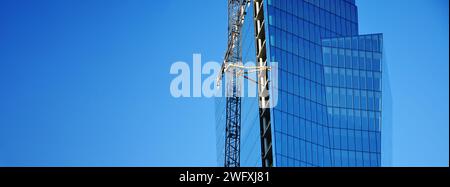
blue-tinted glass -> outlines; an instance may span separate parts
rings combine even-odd
[[[305,110],[305,102],[304,98],[300,98],[300,104],[299,102],[300,110],[300,117],[305,118],[306,115]]]
[[[306,103],[305,108],[305,117],[307,120],[311,120],[311,101],[307,100],[304,102]]]
[[[362,152],[356,152],[356,165],[357,167],[361,167],[364,166],[363,161],[363,156]]]
[[[358,49],[362,51],[363,51],[367,50],[365,48],[365,39],[362,37],[360,37],[358,41]]]
[[[346,50],[345,53],[345,68],[350,68],[348,69],[352,68],[352,59],[351,52],[350,50]]]
[[[366,152],[364,152],[363,155],[363,166],[365,167],[369,167],[371,166],[370,161],[370,154]]]
[[[350,88],[352,87],[352,71],[348,69],[346,70],[345,79],[345,87]]]
[[[276,166],[282,166],[379,166],[379,131],[381,123],[381,113],[372,110],[381,111],[381,56],[380,51],[382,47],[381,36],[377,35],[357,36],[357,17],[356,8],[353,0],[267,0],[269,5],[266,9],[268,17],[266,34],[268,39],[270,60],[279,62],[280,67],[279,92],[279,105],[274,108],[271,113],[275,134],[274,141]],[[242,149],[252,148],[246,144],[258,146],[253,142],[243,142]],[[372,132],[366,134],[360,131],[346,130],[351,129],[367,129]],[[249,21],[244,22],[252,28],[252,17],[248,16]],[[369,92],[360,93],[364,89],[375,90],[375,93]],[[369,149],[372,153],[363,154],[360,150]],[[245,114],[249,113],[248,108],[242,109]],[[367,109],[372,112],[366,113],[359,111]],[[252,39],[254,33],[246,34]],[[365,53],[372,50],[378,53]],[[257,132],[254,139],[259,139]],[[246,123],[243,129],[249,128]],[[253,46],[250,53],[255,51]],[[252,163],[261,163],[256,161]]]
[[[372,51],[373,50],[372,47],[372,41],[371,36],[367,36],[365,39],[365,47],[366,51]]]
[[[361,131],[357,131],[359,130],[355,131],[355,150],[357,151],[361,151],[363,150],[362,145],[362,138]]]

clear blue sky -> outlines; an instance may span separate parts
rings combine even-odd
[[[169,74],[170,65],[176,61],[192,62],[192,53],[202,53],[204,62],[212,60],[220,61],[225,50],[227,22],[225,0],[177,0],[155,1],[136,0],[132,1],[89,0],[71,1],[47,0],[43,1],[12,0],[0,2],[0,165],[30,166],[216,166],[214,111],[214,100],[201,98],[181,99],[172,98],[169,91],[170,82],[174,76]],[[384,33],[386,57],[389,64],[394,110],[394,126],[393,147],[394,165],[448,165],[449,83],[448,60],[448,0],[358,0],[360,33]]]

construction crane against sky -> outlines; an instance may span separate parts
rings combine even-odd
[[[247,75],[250,73],[258,73],[258,80],[252,80],[258,84],[259,101],[260,111],[261,149],[262,163],[262,167],[272,166],[272,147],[270,129],[270,110],[267,109],[269,105],[267,72],[271,69],[267,65],[265,53],[264,21],[262,4],[264,0],[253,0],[254,10],[255,32],[256,46],[257,66],[248,67],[243,65],[242,60],[242,30],[247,12],[247,9],[250,5],[251,0],[228,0],[228,46],[217,82],[219,87],[223,76],[226,75],[225,83],[226,91],[226,105],[225,152],[224,167],[240,167],[240,149],[241,127],[241,78],[245,78],[249,79]]]

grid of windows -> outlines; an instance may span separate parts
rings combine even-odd
[[[278,62],[278,105],[271,109],[271,121],[272,125],[274,166],[380,166],[381,140],[381,104],[382,34],[358,36],[357,8],[353,0],[266,0],[265,9],[268,62]],[[242,115],[241,166],[261,166],[258,108],[257,98],[243,98]],[[243,61],[254,61],[255,56],[253,22],[248,15],[243,32]],[[217,113],[218,149],[219,164],[223,164],[223,155],[225,107],[222,101]]]
[[[378,34],[370,35],[328,39],[323,40],[323,59],[326,93],[328,122],[330,129],[330,145],[333,150],[332,155],[334,166],[381,166],[381,160],[381,57],[382,35]]]
[[[278,104],[272,111],[272,122],[274,129],[274,153],[276,166],[379,166],[379,141],[380,133],[379,129],[381,114],[381,35],[370,35],[358,37],[345,37],[358,35],[357,11],[354,1],[338,0],[268,0],[267,12],[268,16],[269,60],[273,62],[279,62],[279,95]],[[359,99],[353,106],[353,96]],[[352,95],[352,103],[346,101]],[[358,58],[352,62],[354,54]],[[352,76],[357,76],[358,80],[354,80]],[[361,123],[360,128],[354,126]],[[321,41],[324,37],[330,39]],[[322,54],[329,51],[328,55]]]
[[[335,0],[313,1],[281,0],[268,0],[267,13],[268,13],[269,57],[271,62],[279,62],[279,95],[278,104],[273,110],[272,123],[274,127],[275,166],[333,166],[332,151],[330,145],[330,132],[328,127],[327,108],[322,60],[322,38],[326,38],[353,35],[358,33],[356,11],[356,7],[353,1]]]

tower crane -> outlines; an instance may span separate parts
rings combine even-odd
[[[225,144],[225,152],[224,167],[240,167],[240,155],[241,107],[240,86],[239,79],[240,69],[235,67],[242,65],[242,38],[241,34],[249,0],[228,0],[228,46],[218,79],[216,84],[220,85],[221,80],[225,73],[227,74],[226,81],[226,111]]]
[[[242,29],[250,2],[250,0],[228,0],[228,46],[225,54],[224,61],[221,67],[220,73],[217,79],[217,86],[219,87],[222,81],[222,77],[226,75],[225,83],[226,91],[226,116],[225,139],[225,152],[224,167],[240,167],[240,148],[241,126],[241,87],[240,78],[242,77],[251,80],[248,76],[249,73],[259,72],[260,75],[258,80],[252,80],[253,82],[263,81],[259,86],[259,93],[267,89],[267,72],[271,68],[267,66],[265,59],[259,58],[260,55],[257,55],[258,59],[258,66],[244,66],[242,62]],[[262,154],[263,166],[267,165],[265,160],[267,152],[271,149],[271,142],[269,150],[266,144],[262,145]],[[262,8],[262,4],[257,2],[262,2],[262,0],[255,0],[254,4],[258,11]],[[265,39],[264,41],[264,46],[261,50],[261,42],[257,46],[257,50],[265,52]],[[260,97],[260,102],[267,103],[268,101],[268,96]],[[269,129],[261,123],[261,134]],[[260,22],[256,17],[255,22],[259,26],[257,31],[260,31],[262,27]],[[261,143],[264,143],[265,138],[261,138]],[[270,161],[272,158],[270,152]],[[259,15],[255,13],[255,17]]]

